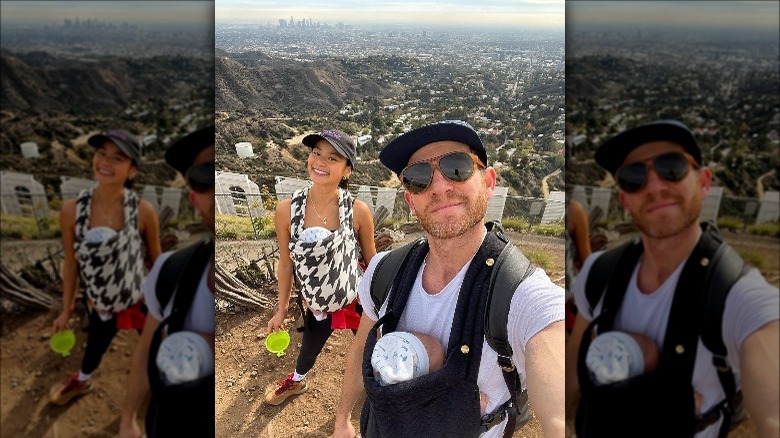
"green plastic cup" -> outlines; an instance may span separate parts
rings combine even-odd
[[[270,353],[275,353],[279,357],[283,356],[287,347],[289,346],[290,341],[290,337],[289,333],[285,330],[280,329],[276,332],[269,334],[265,342],[266,347]]]
[[[75,344],[76,339],[73,331],[68,329],[55,333],[50,339],[50,346],[53,351],[60,354],[64,357],[67,357]]]

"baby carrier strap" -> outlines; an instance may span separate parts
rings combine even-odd
[[[214,414],[213,407],[203,403],[203,400],[213,400],[214,394],[215,374],[213,373],[193,381],[167,386],[162,381],[156,360],[160,345],[165,336],[183,329],[184,320],[192,304],[205,267],[214,254],[214,242],[208,239],[178,251],[170,256],[161,267],[160,278],[164,277],[168,279],[156,283],[156,293],[160,295],[161,287],[171,288],[172,292],[165,292],[162,296],[158,295],[162,308],[169,302],[174,291],[172,311],[160,324],[153,334],[147,362],[147,371],[149,383],[153,396],[147,412],[147,433],[150,438],[179,435],[188,436],[210,435],[214,427]],[[171,279],[176,279],[172,284]]]
[[[85,237],[88,230],[89,218],[89,213],[91,202],[92,193],[94,189],[94,188],[85,189],[79,192],[79,194],[76,199],[76,217],[75,236],[77,241],[81,240]]]
[[[744,419],[744,410],[741,390],[737,390],[734,374],[727,360],[727,352],[722,336],[722,322],[726,299],[733,285],[750,270],[742,258],[724,241],[717,228],[712,222],[702,222],[702,236],[680,275],[680,283],[690,281],[692,290],[701,290],[702,296],[696,308],[690,310],[686,318],[697,323],[697,331],[704,345],[714,355],[712,360],[726,397],[697,419],[697,431],[703,430],[723,417],[719,437],[725,437],[731,429]],[[641,242],[637,239],[605,252],[594,262],[586,280],[586,296],[592,313],[598,302],[605,294],[602,312],[610,308],[615,310],[605,322],[599,324],[599,332],[609,329],[627,288],[634,268],[642,249]],[[668,327],[664,345],[669,345],[669,334],[680,328]],[[620,294],[620,300],[608,297]],[[698,263],[699,269],[687,268]]]
[[[519,377],[511,358],[513,354],[507,332],[509,311],[512,298],[519,284],[534,272],[535,268],[519,249],[508,240],[499,221],[488,221],[486,225],[487,230],[495,235],[505,245],[495,262],[488,289],[488,299],[485,311],[484,330],[486,341],[498,354],[498,363],[510,392],[510,399],[494,413],[486,417],[484,425],[486,430],[502,422],[508,413],[510,418],[504,434],[520,429],[530,418],[527,400],[527,392],[521,389]],[[416,248],[425,243],[425,238],[420,238],[389,253],[379,261],[374,271],[371,283],[371,294],[375,313],[379,316],[379,310],[386,299],[394,280],[401,279],[399,273],[406,272],[410,257]],[[388,310],[393,307],[388,303]]]
[[[175,252],[168,257],[163,264],[160,269],[155,287],[155,292],[157,300],[159,304],[159,312],[162,316],[164,310],[174,293],[179,287],[186,292],[188,288],[183,283],[196,281],[193,288],[193,296],[202,274],[202,270],[208,260],[209,248],[212,255],[214,246],[213,240],[204,240],[188,246]],[[189,271],[192,271],[193,276],[187,277]]]

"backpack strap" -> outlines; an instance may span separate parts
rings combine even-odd
[[[488,345],[497,352],[497,360],[510,393],[510,399],[502,410],[510,414],[508,422],[504,432],[504,437],[509,437],[526,422],[530,419],[528,413],[527,392],[521,389],[519,375],[512,360],[513,351],[508,340],[508,318],[511,302],[518,285],[534,272],[535,268],[519,249],[514,245],[508,242],[502,232],[498,232],[498,237],[506,243],[495,263],[489,283],[487,306],[485,310],[485,337]],[[520,423],[516,422],[520,416]]]
[[[612,283],[611,277],[615,271],[615,268],[626,253],[632,247],[636,249],[636,245],[641,245],[640,239],[634,239],[619,246],[606,251],[594,261],[588,273],[585,286],[585,293],[590,309],[591,316],[594,310],[606,291],[607,285]],[[629,278],[625,279],[626,287],[631,276],[632,272],[628,271]]]
[[[207,246],[212,247],[211,254],[213,254],[214,243],[210,239],[198,242],[175,252],[168,257],[163,264],[160,269],[155,287],[155,292],[159,305],[159,313],[162,315],[165,308],[169,302],[175,291],[186,277],[184,274],[191,258],[197,253],[201,253],[202,258]],[[195,277],[199,282],[200,276],[199,274]],[[205,263],[198,263],[202,266]]]
[[[371,295],[376,315],[379,316],[379,310],[386,299],[392,284],[398,275],[406,265],[413,249],[425,242],[425,238],[420,238],[402,247],[392,251],[381,259],[378,263],[373,273],[371,284]]]
[[[733,371],[727,360],[728,353],[722,337],[722,322],[726,300],[734,284],[749,271],[749,267],[734,249],[724,242],[717,229],[712,223],[707,223],[702,225],[707,238],[713,239],[719,246],[712,258],[705,280],[706,299],[702,326],[700,330],[702,343],[712,354],[712,363],[717,372],[718,377],[725,394],[724,400],[717,404],[701,417],[698,427],[700,431],[718,420],[722,414],[724,418],[719,431],[719,437],[725,437],[732,426],[744,418],[742,394],[737,388]],[[702,239],[706,238],[703,233]]]

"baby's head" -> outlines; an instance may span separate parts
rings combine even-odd
[[[374,371],[374,376],[382,386],[409,380],[438,370],[443,366],[445,353],[440,343],[433,337],[424,333],[408,332],[391,332],[384,335],[377,341],[372,354],[372,364]]]
[[[654,369],[657,365],[659,357],[658,348],[650,338],[641,334],[617,331],[604,332],[595,338],[590,345],[586,357],[586,363],[596,383],[605,384],[620,381]]]

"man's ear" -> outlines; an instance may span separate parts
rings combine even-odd
[[[410,192],[406,191],[404,191],[404,199],[407,204],[411,210],[412,214],[416,214],[416,212],[413,201],[412,201]]]
[[[497,174],[496,170],[492,167],[488,167],[482,172],[485,180],[486,187],[487,189],[491,199],[495,191],[497,180]]]
[[[199,204],[196,197],[194,192],[190,190],[189,193],[189,197],[190,201],[196,209],[196,211],[199,206]]]
[[[702,192],[702,199],[706,199],[709,193],[711,186],[712,178],[712,174],[708,167],[704,167],[699,170],[698,175],[699,182],[701,186]]]

